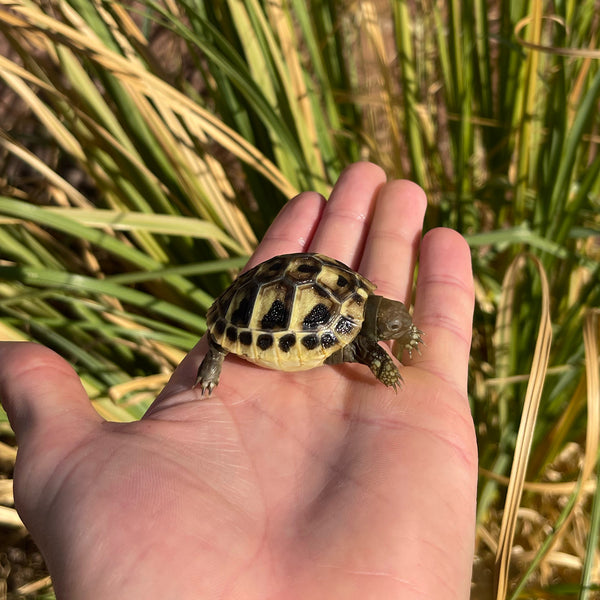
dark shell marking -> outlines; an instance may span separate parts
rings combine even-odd
[[[287,371],[310,369],[323,363],[327,357],[352,341],[360,331],[364,317],[365,301],[375,287],[372,283],[340,262],[318,254],[299,253],[274,257],[243,274],[222,294],[208,311],[207,326],[215,342],[229,352],[235,353],[264,366]]]

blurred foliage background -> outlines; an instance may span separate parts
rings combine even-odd
[[[600,403],[598,353],[600,289],[600,127],[599,9],[597,1],[437,0],[272,0],[93,2],[86,0],[0,1],[0,339],[35,340],[58,351],[74,365],[98,411],[109,420],[138,419],[176,365],[204,331],[206,309],[243,264],[285,201],[301,190],[316,190],[327,196],[342,168],[362,158],[381,164],[390,177],[408,177],[424,187],[430,200],[426,228],[442,225],[458,229],[471,244],[477,293],[471,366],[470,398],[479,440],[481,470],[473,598],[591,598],[600,593],[598,458]],[[48,578],[31,575],[32,581],[9,582],[15,597],[52,597]],[[10,430],[4,418],[2,456],[8,478],[14,457]],[[4,528],[19,528],[7,481]]]

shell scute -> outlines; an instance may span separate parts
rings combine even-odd
[[[284,352],[289,352],[292,347],[296,344],[296,335],[293,333],[289,333],[282,336],[279,340],[279,348]]]
[[[318,335],[314,334],[310,334],[302,337],[301,341],[304,347],[309,350],[313,350],[319,346],[319,340]]]
[[[259,289],[259,293],[255,301],[253,309],[253,315],[250,321],[250,327],[257,330],[262,329],[272,331],[282,331],[290,328],[290,317],[295,291],[293,286],[284,280],[281,280],[269,283],[264,283]]]
[[[232,325],[243,328],[249,326],[256,297],[260,288],[251,282],[237,294],[227,308],[223,307],[223,313],[226,314],[228,319]]]
[[[253,339],[252,332],[248,331],[241,331],[238,337],[240,343],[245,346],[250,346],[252,343]]]
[[[313,305],[309,312],[305,315],[302,321],[302,330],[316,330],[325,325],[329,324],[335,316],[334,310],[336,306],[329,302],[329,306],[323,302],[319,302]]]
[[[322,270],[324,266],[314,261],[302,260],[300,261],[292,261],[287,270],[286,271],[286,276],[291,280],[295,282],[310,282],[315,280],[318,273]]]
[[[284,302],[279,299],[274,300],[269,309],[263,316],[260,322],[262,329],[270,330],[283,329],[287,328],[289,321],[289,311]]]
[[[338,320],[335,327],[335,331],[344,336],[350,336],[359,325],[349,318],[345,316],[341,316]]]
[[[274,339],[272,334],[264,333],[257,336],[257,345],[260,349],[264,351],[271,347],[273,344]]]

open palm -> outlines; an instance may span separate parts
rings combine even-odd
[[[421,189],[405,181],[384,182],[383,172],[373,165],[359,162],[343,173],[328,203],[315,193],[304,193],[288,203],[253,256],[251,266],[282,252],[318,251],[344,261],[378,285],[378,293],[394,299],[410,299],[416,255],[421,246],[414,319],[425,334],[426,347],[400,367],[405,384],[398,393],[381,385],[364,365],[328,366],[297,374],[265,370],[232,356],[226,358],[219,386],[208,400],[191,386],[207,344],[203,339],[176,370],[172,379],[141,421],[127,424],[104,422],[94,411],[70,365],[49,350],[33,344],[0,344],[0,394],[20,443],[14,484],[18,509],[47,561],[59,599],[133,598],[306,599],[468,598],[474,529],[476,454],[473,428],[466,397],[467,362],[470,344],[473,293],[469,250],[461,236],[440,228],[420,239],[425,200]]]

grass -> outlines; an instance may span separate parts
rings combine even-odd
[[[4,164],[0,192],[0,334],[3,339],[32,339],[51,346],[75,364],[96,407],[107,419],[138,419],[177,362],[203,332],[205,310],[242,264],[287,198],[306,188],[327,194],[344,165],[363,157],[383,165],[390,177],[412,178],[427,190],[430,202],[426,227],[448,225],[462,232],[471,245],[477,290],[470,382],[471,403],[479,440],[481,470],[473,598],[589,598],[598,593],[598,543],[600,496],[597,488],[600,390],[598,356],[600,182],[599,117],[600,80],[597,12],[593,0],[550,2],[509,0],[333,2],[241,2],[144,2],[134,5],[54,0],[48,4],[0,0],[0,29],[6,50],[0,58],[4,118],[0,138]]]

